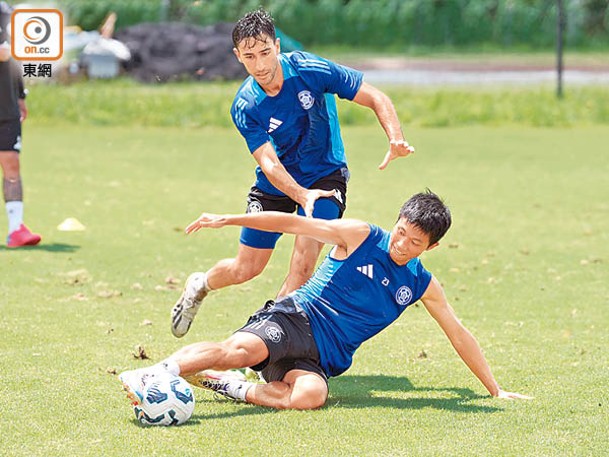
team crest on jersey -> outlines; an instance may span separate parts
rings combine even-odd
[[[265,328],[265,333],[268,337],[273,343],[279,343],[281,340],[281,332],[279,328],[272,326],[270,326]]]
[[[315,100],[310,91],[306,90],[302,91],[298,93],[298,98],[300,102],[303,109],[308,110],[314,105]]]
[[[395,298],[399,305],[404,306],[408,305],[411,302],[412,298],[412,292],[410,288],[406,286],[401,286],[396,293]]]
[[[248,213],[255,213],[262,212],[263,210],[262,204],[258,201],[257,200],[253,200],[248,203],[247,212]]]

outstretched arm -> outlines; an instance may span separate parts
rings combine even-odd
[[[463,325],[448,302],[441,285],[434,276],[422,298],[423,303],[430,314],[438,323],[463,361],[486,388],[492,396],[500,398],[519,399],[531,399],[532,397],[502,390],[495,379],[478,343],[474,336]]]
[[[393,104],[388,96],[368,83],[363,82],[353,101],[374,111],[389,140],[390,147],[382,162],[379,166],[380,170],[385,169],[389,162],[399,157],[403,157],[414,152],[416,150],[405,141],[404,137],[396,111]]]
[[[274,186],[300,205],[303,209],[307,217],[311,217],[313,212],[315,201],[321,197],[331,197],[335,194],[333,190],[307,189],[299,185],[288,172],[280,161],[271,143],[267,142],[257,149],[253,154],[255,159],[268,179]]]
[[[264,231],[285,233],[308,236],[324,243],[338,246],[334,256],[338,258],[345,257],[349,255],[363,242],[370,232],[370,228],[368,224],[362,221],[351,219],[343,219],[329,220],[309,218],[287,213],[270,211],[237,215],[233,214],[221,215],[204,213],[184,230],[189,234],[204,228],[217,228],[229,225],[247,227]]]

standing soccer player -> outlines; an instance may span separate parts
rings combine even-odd
[[[23,223],[23,192],[20,169],[19,153],[21,149],[21,125],[28,115],[25,100],[25,92],[19,66],[11,59],[10,39],[8,28],[12,11],[9,5],[4,2],[0,2],[0,164],[3,174],[3,193],[8,221],[8,229],[7,246],[13,248],[38,244],[41,240],[40,235],[31,232]]]
[[[276,36],[272,18],[266,11],[260,9],[245,15],[233,29],[234,53],[250,75],[237,92],[231,110],[233,120],[257,163],[256,180],[247,198],[247,212],[276,211],[299,214],[328,220],[341,218],[345,209],[347,186],[349,175],[336,109],[335,95],[373,110],[388,138],[389,150],[378,168],[384,169],[392,159],[406,156],[415,151],[404,138],[394,106],[385,94],[362,80],[362,73],[306,52],[280,53],[280,43]],[[271,233],[243,227],[238,251],[235,258],[221,260],[206,272],[198,272],[190,275],[180,298],[172,310],[172,333],[180,338],[187,333],[203,299],[209,291],[248,281],[262,272],[270,258],[281,233]],[[303,285],[312,274],[324,243],[307,236],[296,235],[288,274],[278,294],[283,296]]]

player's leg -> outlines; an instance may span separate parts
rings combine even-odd
[[[183,337],[188,331],[190,326],[198,311],[203,300],[211,290],[219,289],[230,285],[239,284],[249,280],[261,273],[267,264],[274,249],[259,249],[240,244],[236,258],[219,260],[208,272],[198,272],[191,274],[187,280],[181,296],[172,310],[171,316],[172,320],[172,333],[177,337]]]
[[[262,231],[247,228],[243,228],[241,232],[239,250],[237,256],[232,259],[224,259],[219,262],[206,273],[206,286],[209,291],[248,281],[261,273],[267,264],[281,234]],[[266,211],[278,211],[292,213],[295,209],[295,204],[289,197],[266,194],[253,186],[248,196],[247,213]]]
[[[235,258],[223,259],[218,262],[206,272],[207,286],[207,291],[223,288],[228,286],[242,283],[252,279],[260,274],[268,263],[273,252],[273,248],[268,248],[264,249],[251,247],[244,244],[239,244],[238,252]]]
[[[290,263],[289,271],[278,293],[278,297],[282,297],[299,288],[312,276],[320,253],[325,243],[323,243],[311,238],[300,235],[296,235]]]
[[[2,187],[8,221],[8,230],[7,245],[10,247],[17,247],[38,244],[41,239],[40,235],[32,233],[23,223],[23,191],[20,170],[19,153],[21,146],[21,128],[19,120],[12,120],[8,121],[0,121],[0,164],[3,174],[3,183]]]
[[[226,340],[220,343],[202,342],[189,345],[184,347],[173,354],[168,359],[176,362],[180,369],[178,375],[188,377],[201,371],[210,369],[223,371],[227,370],[254,366],[264,361],[268,356],[268,348],[261,338],[254,334],[246,332],[236,332]]]
[[[202,301],[210,291],[245,282],[259,275],[268,263],[277,241],[282,234],[243,228],[241,232],[239,248],[236,257],[221,260],[206,272],[198,272],[191,274],[187,280],[183,293],[174,306],[171,313],[172,323],[172,333],[177,337],[182,337],[187,333],[193,320],[199,309]],[[293,212],[296,207],[290,198],[268,195],[253,187],[248,197],[248,207],[247,212],[264,211],[276,211]]]
[[[298,409],[303,410],[321,408],[325,403],[328,396],[328,386],[325,378],[316,373],[303,370],[295,369],[288,372],[282,381],[275,381],[264,384],[257,384],[248,390],[245,398],[248,403],[280,409]]]
[[[140,397],[147,378],[166,371],[176,376],[182,376],[192,384],[201,387],[214,390],[231,398],[244,400],[245,392],[254,384],[250,383],[234,382],[243,380],[226,374],[221,377],[217,374],[205,370],[227,370],[257,365],[265,360],[268,356],[268,349],[262,339],[254,334],[245,332],[237,332],[225,341],[219,343],[211,342],[201,342],[185,346],[161,362],[149,367],[124,372],[120,374],[119,378],[125,389],[133,398]]]
[[[312,335],[308,317],[294,303],[289,297],[276,302],[270,301],[260,310],[250,318],[248,322],[238,333],[251,333],[263,341],[267,348],[268,357],[259,363],[250,367],[260,372],[267,383],[262,384],[248,382],[242,378],[237,380],[234,376],[202,373],[202,379],[196,385],[210,389],[229,398],[278,409],[311,409],[320,407],[325,403],[328,392],[326,376],[320,365],[319,354],[315,340]]]
[[[302,286],[313,274],[320,253],[323,248],[324,244],[308,237],[296,235],[288,274],[278,293],[278,297],[284,296]],[[312,217],[328,220],[342,218],[346,205],[346,189],[349,176],[348,170],[344,169],[336,172],[314,183],[311,188],[337,191],[332,198],[321,198],[316,201]],[[299,206],[297,214],[304,215],[304,211]]]

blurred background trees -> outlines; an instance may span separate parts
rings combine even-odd
[[[306,46],[320,45],[355,46],[370,49],[387,49],[402,50],[413,47],[482,48],[487,47],[496,48],[551,49],[556,43],[557,0],[195,0],[58,0],[57,5],[67,17],[68,24],[77,25],[86,30],[97,29],[110,10],[118,14],[117,29],[142,22],[174,21],[205,25],[221,22],[233,22],[246,12],[262,5],[272,13],[279,28]],[[565,41],[568,46],[582,48],[605,48],[609,46],[609,0],[564,0],[566,15]]]

